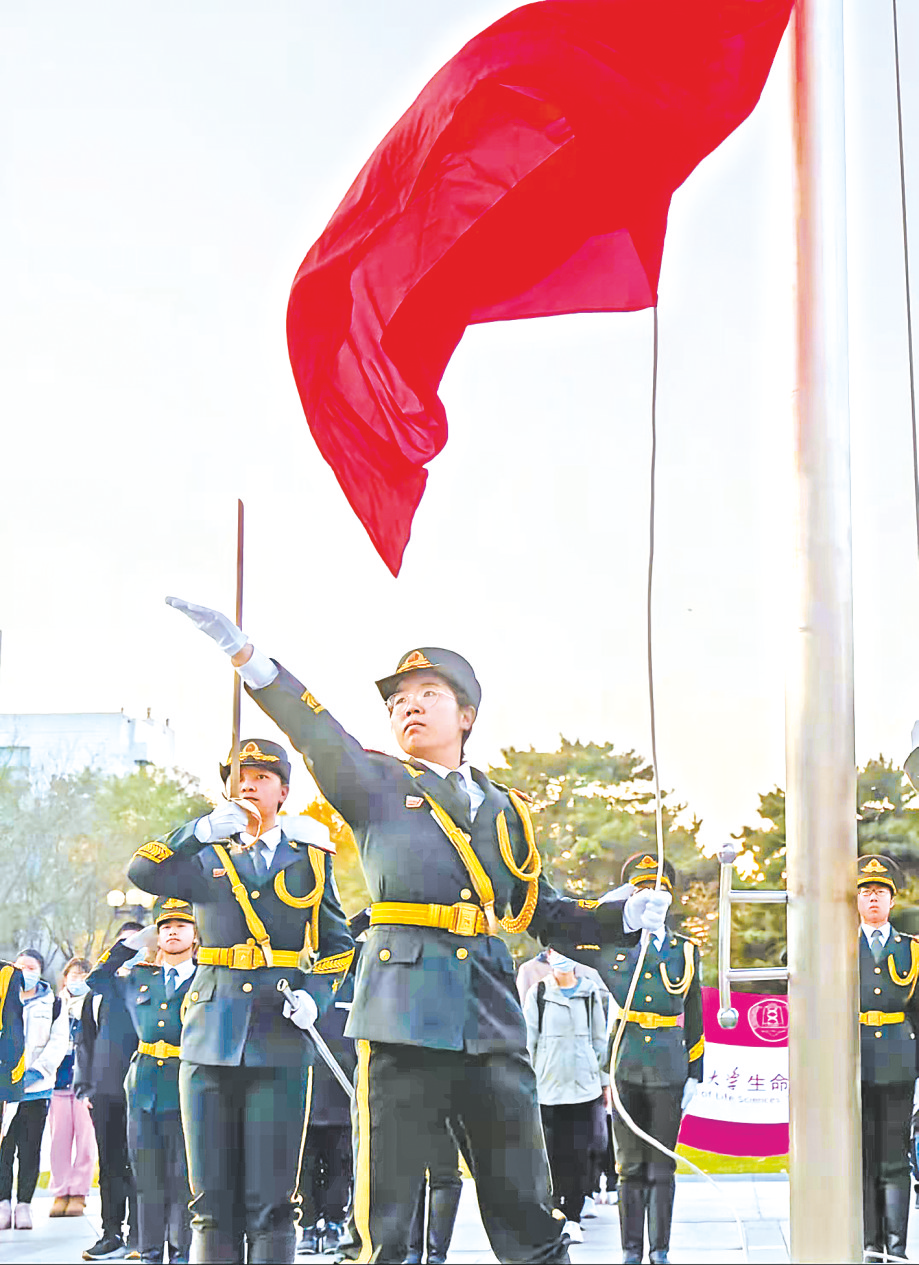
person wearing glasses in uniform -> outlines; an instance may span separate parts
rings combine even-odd
[[[670,899],[667,893],[608,893],[597,901],[562,897],[544,880],[525,799],[491,780],[468,763],[463,750],[480,706],[481,689],[470,664],[458,653],[434,646],[414,647],[376,685],[388,709],[401,758],[363,749],[299,680],[253,647],[230,619],[207,608],[167,598],[230,655],[251,696],[289,737],[323,793],[353,830],[371,900],[369,936],[362,954],[347,1034],[357,1040],[356,1100],[358,1124],[354,1214],[362,1261],[403,1261],[420,1181],[448,1121],[460,1121],[486,1232],[497,1259],[507,1262],[567,1262],[567,1237],[553,1203],[535,1082],[510,954],[498,929],[598,943],[618,940],[627,931],[660,926]]]

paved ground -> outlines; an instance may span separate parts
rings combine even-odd
[[[693,1177],[678,1178],[671,1256],[674,1265],[708,1265],[715,1262],[742,1262],[740,1238],[729,1202],[743,1220],[749,1247],[749,1260],[755,1263],[788,1262],[788,1184],[784,1176],[726,1177],[718,1182],[726,1198],[721,1198],[708,1183]],[[39,1191],[33,1204],[35,1228],[32,1232],[0,1232],[0,1262],[6,1265],[79,1262],[83,1249],[95,1242],[100,1231],[98,1191],[92,1192],[84,1218],[49,1220],[51,1198]],[[617,1207],[601,1205],[596,1208],[596,1215],[583,1221],[584,1243],[571,1248],[573,1265],[618,1261],[620,1257]],[[472,1183],[466,1182],[449,1261],[452,1265],[477,1265],[494,1261],[479,1218]],[[909,1256],[919,1260],[919,1214],[914,1214],[910,1225]],[[317,1262],[331,1258],[316,1257]]]

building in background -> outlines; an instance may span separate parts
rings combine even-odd
[[[128,773],[148,764],[169,768],[174,765],[175,735],[168,722],[153,718],[149,708],[145,718],[133,718],[122,712],[115,713],[0,714],[0,767],[21,770],[34,785],[49,782],[55,777],[79,773],[88,768],[115,775]]]

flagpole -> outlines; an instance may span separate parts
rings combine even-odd
[[[241,712],[241,678],[234,672],[233,693],[232,738],[230,764],[230,799],[238,799],[240,792],[240,761],[239,757]],[[242,628],[243,608],[244,531],[244,504],[239,498],[237,513],[236,597],[235,620],[237,627]]]
[[[843,0],[797,0],[794,21],[794,91],[797,236],[797,369],[794,489],[795,579],[786,699],[788,929],[791,1258],[795,1262],[861,1261],[862,1251],[858,965],[854,913],[856,860],[850,464],[849,435],[843,24]]]

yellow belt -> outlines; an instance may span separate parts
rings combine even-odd
[[[892,1012],[868,1011],[860,1013],[859,1020],[862,1025],[869,1026],[880,1026],[900,1023],[905,1021],[905,1012]]]
[[[623,1017],[629,1022],[633,1022],[646,1029],[664,1028],[678,1026],[679,1017],[661,1015],[651,1012],[627,1011]]]
[[[240,970],[250,970],[265,967],[266,963],[264,955],[260,947],[254,944],[238,944],[226,948],[216,947],[200,947],[197,953],[198,964],[224,966]],[[272,965],[278,967],[299,968],[300,956],[298,952],[272,949]]]
[[[389,902],[378,902],[371,905],[370,916],[371,925],[387,924],[432,927],[444,930],[460,936],[473,936],[487,933],[486,919],[481,908],[473,904],[458,903],[451,906],[432,904]]]
[[[142,1041],[138,1043],[138,1052],[148,1055],[160,1059],[180,1058],[180,1048],[161,1040],[154,1043],[144,1042]]]

